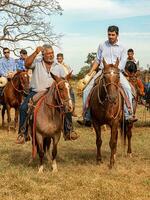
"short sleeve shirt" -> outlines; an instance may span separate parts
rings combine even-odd
[[[65,77],[65,73],[63,69],[59,64],[54,62],[51,67],[50,72],[47,72],[46,66],[45,65],[42,59],[40,59],[42,58],[34,60],[34,61],[30,68],[32,69],[32,76],[30,84],[30,88],[31,87],[33,91],[37,92],[45,90],[51,86],[54,80],[52,78],[50,73],[52,73],[57,76],[60,77]]]

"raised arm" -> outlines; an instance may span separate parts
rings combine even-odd
[[[40,47],[37,47],[35,51],[29,56],[26,58],[25,63],[25,67],[28,69],[30,69],[30,67],[32,64],[37,55],[42,51],[43,51],[43,47],[39,46]]]

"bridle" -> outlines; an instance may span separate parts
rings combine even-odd
[[[112,73],[110,72],[104,72],[103,70],[102,74],[102,78],[99,79],[98,86],[97,85],[98,89],[98,100],[100,104],[104,106],[104,103],[108,101],[108,102],[112,104],[112,108],[114,103],[113,101],[112,101],[109,94],[108,93],[108,86],[110,85],[114,85],[116,88],[118,92],[116,96],[116,99],[118,95],[119,97],[119,104],[117,114],[114,116],[113,114],[113,119],[116,119],[118,116],[120,112],[121,105],[121,101],[119,93],[119,85],[115,83],[111,82],[106,84],[105,77],[106,74],[108,74],[108,75]],[[106,94],[106,96],[104,100],[102,101],[100,97],[100,86],[102,80],[102,85]],[[121,73],[119,72],[113,72],[113,73],[118,75]]]
[[[16,78],[17,77],[13,77],[11,80],[10,78],[10,81],[12,85],[13,88],[19,93],[28,94],[24,89],[20,90],[17,88],[15,86],[13,82],[14,78]],[[24,85],[22,83],[22,81],[21,81],[19,76],[18,75],[20,83],[22,88],[24,88]],[[27,76],[28,76],[28,75],[27,74]]]
[[[63,99],[60,93],[60,91],[59,86],[64,83],[67,82],[68,84],[68,81],[66,80],[61,80],[61,81],[57,83],[58,82],[54,82],[54,87],[56,88],[55,92],[56,93],[54,94],[56,98],[57,96],[59,97],[57,98],[56,99],[57,105],[48,103],[46,101],[46,96],[45,99],[45,103],[48,107],[53,108],[59,108],[61,112],[65,113],[65,107],[64,103],[67,102],[68,102],[73,99],[69,98]],[[51,88],[53,86],[52,84]]]

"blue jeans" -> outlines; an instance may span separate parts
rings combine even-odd
[[[133,114],[133,97],[131,88],[129,83],[125,76],[120,72],[120,82],[129,100],[131,106],[131,110],[130,114],[127,107],[125,103],[124,107],[124,111],[125,117],[126,120],[130,118],[129,117]],[[96,78],[101,75],[102,71],[101,69],[93,78],[86,87],[83,92],[83,108],[84,116],[84,120],[89,121],[91,121],[90,109],[86,106],[88,96],[94,84]]]
[[[21,128],[22,128],[25,122],[27,116],[28,106],[28,105],[30,98],[32,98],[37,92],[30,90],[29,94],[28,95],[24,100],[20,107],[20,111],[19,109],[20,114],[19,127],[19,134],[21,132]],[[27,132],[26,131],[24,132],[25,136],[27,136]]]
[[[64,123],[64,134],[70,133],[73,129],[72,118],[72,114],[73,113],[69,112],[65,114]],[[70,95],[73,102],[74,105],[75,103],[75,95],[73,90],[71,87],[70,91]]]

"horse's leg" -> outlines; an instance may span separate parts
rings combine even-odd
[[[123,120],[121,124],[121,131],[120,129],[121,133],[121,143],[123,151],[122,155],[125,155],[126,153],[126,129],[127,129],[125,121]]]
[[[58,172],[56,160],[57,150],[57,145],[59,141],[61,133],[56,135],[55,135],[53,139],[53,143],[52,156],[52,173]]]
[[[36,138],[39,149],[39,153],[38,151],[40,160],[40,165],[38,173],[42,173],[43,171],[43,161],[44,155],[43,142],[43,138],[41,134],[40,133],[39,134],[37,130],[36,133]]]
[[[14,123],[14,127],[15,131],[16,131],[18,123],[18,119],[19,109],[17,108],[15,108],[15,114]]]
[[[127,131],[128,145],[127,153],[131,158],[132,156],[131,144],[132,132],[132,125],[129,124],[128,127]]]
[[[7,113],[7,115],[8,119],[7,117],[8,125],[8,133],[10,130],[10,123],[11,119],[10,114],[10,109],[11,109],[9,105],[6,105]]]
[[[94,122],[93,121],[93,125],[96,133],[96,139],[97,153],[97,158],[96,156],[97,163],[98,165],[101,161],[102,163],[101,150],[102,141],[101,136],[101,127],[98,123]]]
[[[5,123],[4,120],[5,112],[6,108],[5,105],[3,105],[2,110],[2,127],[4,128]]]
[[[110,168],[112,168],[115,162],[115,158],[117,146],[118,132],[118,125],[117,124],[113,124],[111,128],[111,136],[109,144],[111,149],[110,164]]]
[[[52,162],[50,154],[50,150],[51,138],[47,140],[46,151],[46,156],[49,163],[51,164]]]

